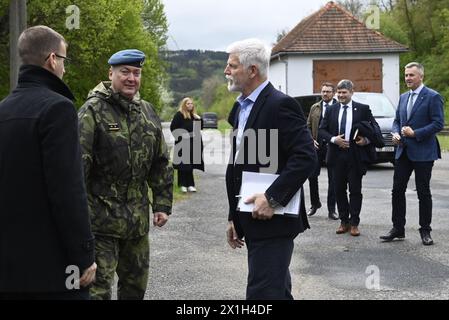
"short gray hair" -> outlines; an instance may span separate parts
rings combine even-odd
[[[337,90],[340,90],[345,89],[351,91],[353,91],[354,86],[352,81],[350,80],[344,79],[340,81],[337,86]]]
[[[408,63],[405,67],[405,69],[412,68],[412,67],[416,67],[421,75],[422,76],[424,76],[424,66],[421,64],[417,62],[412,62]]]
[[[267,77],[270,58],[271,56],[271,49],[265,45],[262,41],[253,38],[251,39],[247,39],[235,42],[228,46],[226,52],[230,54],[234,54],[238,57],[240,62],[245,68],[249,68],[251,65],[255,65],[258,69],[261,76]]]
[[[46,26],[38,25],[29,28],[23,31],[18,40],[18,51],[22,64],[29,64],[41,66],[45,65],[45,60],[49,53],[58,52],[62,43],[67,44],[63,36],[54,30]]]

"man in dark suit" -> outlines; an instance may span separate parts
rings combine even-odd
[[[74,97],[62,80],[66,55],[67,44],[60,34],[45,26],[37,26],[26,29],[21,35],[18,42],[19,54],[22,61],[17,87],[0,105],[0,299],[89,299],[87,287],[94,279],[96,270],[94,260],[94,242],[87,207],[87,199],[84,184],[79,141],[77,115],[72,101]]]
[[[233,248],[242,247],[244,237],[248,251],[248,265],[249,271],[246,295],[246,299],[292,299],[289,266],[293,250],[295,237],[309,227],[304,204],[304,197],[301,190],[301,202],[299,216],[291,217],[274,214],[274,207],[285,206],[298,191],[314,168],[317,160],[312,138],[307,128],[305,118],[299,105],[294,99],[275,89],[267,79],[267,72],[271,50],[255,38],[233,43],[228,49],[229,57],[224,72],[228,81],[228,90],[242,92],[230,113],[229,121],[233,126],[236,133],[233,140],[233,149],[226,173],[226,182],[229,205],[228,227],[226,232],[229,245]],[[243,171],[276,173],[280,175],[264,193],[256,194],[245,201],[254,204],[253,213],[239,212],[237,207]],[[267,157],[266,150],[269,150],[268,162],[264,161]]]
[[[327,142],[318,139],[318,132],[320,124],[328,107],[337,102],[333,97],[335,93],[335,87],[333,83],[326,82],[321,85],[321,92],[322,100],[312,105],[308,116],[307,123],[308,128],[310,129],[317,153],[318,159],[317,165],[313,173],[309,178],[309,182],[311,206],[307,216],[313,216],[321,206],[319,191],[319,187],[318,178],[320,174],[322,161],[325,161],[327,153]],[[336,203],[335,190],[334,186],[332,166],[327,165],[328,182],[327,205],[329,219],[338,220],[338,216],[335,207]]]
[[[395,160],[396,158],[393,182],[392,199],[392,217],[393,227],[386,235],[379,237],[383,240],[390,241],[396,238],[401,239],[405,237],[406,211],[406,203],[405,192],[412,172],[415,171],[415,180],[419,204],[419,219],[421,240],[424,245],[432,245],[433,241],[431,237],[432,201],[430,187],[431,174],[434,161],[441,157],[439,144],[436,135],[444,126],[443,99],[439,93],[423,85],[424,67],[415,61],[405,65],[405,81],[410,91],[401,95],[392,129],[393,135],[393,141],[397,146]]]
[[[360,221],[359,217],[362,205],[362,179],[366,172],[370,157],[374,147],[369,139],[361,134],[357,134],[357,127],[364,123],[368,123],[376,132],[380,132],[380,129],[372,114],[369,106],[356,102],[352,100],[353,90],[353,83],[349,80],[341,80],[337,86],[337,96],[339,103],[335,104],[328,108],[319,130],[319,137],[328,143],[327,164],[333,168],[337,203],[341,224],[335,233],[342,234],[350,231],[351,236],[359,236],[360,234],[358,227]],[[347,187],[349,184],[349,201],[347,194]]]

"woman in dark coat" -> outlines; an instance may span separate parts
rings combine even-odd
[[[173,161],[173,167],[178,170],[178,186],[180,186],[182,192],[196,192],[193,174],[193,169],[198,169],[204,171],[203,152],[203,147],[201,135],[202,123],[201,119],[195,111],[195,107],[193,101],[190,97],[185,97],[180,103],[178,111],[174,116],[170,126],[170,129],[175,139],[175,145]]]

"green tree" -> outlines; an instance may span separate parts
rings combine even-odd
[[[238,93],[228,91],[227,84],[222,84],[216,88],[214,101],[212,105],[209,109],[209,111],[216,112],[219,119],[227,119],[229,113],[233,106],[238,95]]]
[[[381,16],[381,31],[388,36],[399,42],[407,44],[411,51],[401,55],[401,74],[406,63],[413,61],[421,62],[425,68],[425,84],[440,92],[444,97],[447,102],[449,98],[449,90],[447,84],[449,81],[449,36],[447,31],[449,28],[449,0],[396,0],[391,10],[383,12]],[[446,121],[449,119],[449,107],[446,105],[445,111]],[[405,90],[404,83],[401,88]]]
[[[128,48],[134,48],[144,51],[147,57],[143,72],[142,86],[140,92],[142,97],[154,104],[159,109],[161,105],[160,88],[165,78],[165,71],[158,54],[158,49],[165,45],[164,34],[167,26],[162,4],[160,0],[99,0],[95,1],[77,0],[76,5],[80,11],[80,24],[79,29],[67,29],[66,20],[72,12],[67,13],[65,8],[74,4],[72,0],[34,0],[28,2],[28,26],[41,24],[46,25],[60,32],[66,39],[69,45],[68,54],[73,62],[67,66],[64,78],[76,96],[76,103],[79,107],[85,100],[89,91],[102,80],[108,80],[108,58],[116,51]]]

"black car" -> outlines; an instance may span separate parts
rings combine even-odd
[[[203,128],[208,128],[217,129],[218,127],[218,125],[217,114],[213,112],[206,112],[202,114]]]
[[[383,148],[376,148],[377,154],[377,163],[382,163],[389,162],[394,163],[395,150],[393,145],[391,132],[396,110],[394,106],[385,94],[381,93],[365,92],[354,92],[352,99],[358,102],[369,105],[374,117],[378,123],[382,133],[385,145]],[[321,94],[315,94],[311,95],[294,97],[300,104],[307,119],[312,105],[321,100]]]

